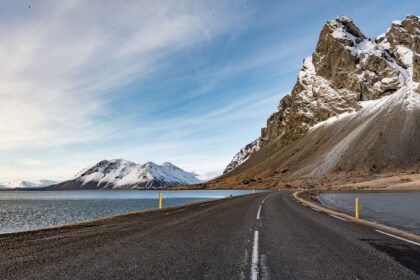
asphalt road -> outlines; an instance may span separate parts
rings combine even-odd
[[[228,199],[224,201],[208,202],[191,206],[139,215],[131,215],[72,227],[0,236],[0,279],[420,279],[420,246],[382,234],[371,228],[324,214],[302,205],[292,199],[289,192],[278,191]]]

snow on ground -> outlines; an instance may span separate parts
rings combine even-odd
[[[413,53],[412,50],[411,50],[405,46],[401,45],[397,45],[396,47],[397,51],[400,56],[401,59],[404,64],[408,66],[412,66]]]

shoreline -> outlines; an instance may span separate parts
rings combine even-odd
[[[4,237],[29,234],[47,231],[57,231],[76,228],[90,227],[109,222],[116,219],[140,215],[145,215],[168,212],[182,208],[188,208],[200,205],[222,201],[257,194],[261,192],[270,192],[270,189],[266,190],[257,189],[258,192],[234,196],[229,196],[204,200],[199,200],[180,205],[165,207],[161,209],[156,208],[132,211],[100,217],[94,219],[75,222],[21,231],[4,233],[0,233],[0,238]],[[415,233],[391,226],[362,218],[356,219],[351,215],[333,207],[322,205],[316,198],[316,196],[322,193],[399,193],[420,192],[420,190],[407,189],[403,190],[402,189],[394,190],[387,189],[359,190],[326,190],[319,189],[315,190],[294,190],[293,195],[294,198],[315,208],[321,211],[332,214],[337,215],[355,222],[366,224],[371,227],[388,230],[397,234],[403,235],[420,242],[420,236]],[[161,190],[164,191],[179,191],[177,190],[170,189],[168,190]],[[134,191],[152,191],[150,190],[131,190]],[[67,190],[59,190],[59,192],[65,191]],[[228,191],[233,189],[224,189]],[[99,191],[97,190],[89,190],[92,191]],[[112,190],[104,190],[107,191],[114,191]]]
[[[10,237],[15,237],[21,235],[34,234],[52,231],[57,231],[80,228],[91,227],[106,223],[116,219],[129,217],[134,216],[140,216],[153,215],[153,214],[169,212],[183,208],[189,208],[200,205],[204,205],[231,199],[253,195],[255,194],[254,193],[248,194],[234,196],[229,196],[225,197],[206,200],[201,200],[180,205],[174,206],[165,207],[161,209],[156,208],[150,209],[141,210],[133,211],[101,217],[95,219],[63,224],[49,227],[46,227],[29,230],[14,232],[4,233],[0,233],[0,239]]]
[[[316,198],[316,196],[322,193],[363,193],[361,192],[370,193],[375,193],[410,192],[414,191],[419,193],[419,190],[381,190],[383,191],[375,190],[347,190],[343,191],[337,190],[330,190],[326,191],[320,190],[300,190],[293,192],[293,196],[296,200],[306,204],[313,208],[325,213],[335,215],[344,219],[357,223],[362,224],[374,229],[378,230],[382,230],[408,239],[416,242],[420,242],[420,236],[413,232],[398,228],[391,225],[384,224],[374,221],[372,221],[362,218],[357,219],[351,215],[333,207],[322,205]]]

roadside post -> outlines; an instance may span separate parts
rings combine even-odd
[[[162,207],[162,192],[159,192],[159,197],[158,208],[161,209]]]
[[[359,200],[357,197],[355,200],[355,218],[358,219],[359,219]]]

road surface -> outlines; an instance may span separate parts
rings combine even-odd
[[[139,215],[130,215],[73,227],[0,236],[0,279],[6,279],[420,279],[420,246],[378,232],[371,228],[316,211],[295,201],[287,191],[276,191],[232,198],[228,200],[202,203],[192,206]]]

